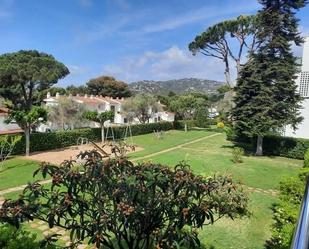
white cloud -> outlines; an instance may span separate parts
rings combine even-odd
[[[90,68],[85,66],[75,65],[68,65],[68,68],[70,72],[70,75],[74,76],[77,75],[81,75],[89,72]]]
[[[200,21],[217,17],[234,14],[240,13],[245,14],[249,11],[256,10],[258,6],[256,2],[247,3],[247,2],[244,4],[239,3],[236,7],[233,3],[233,6],[227,6],[223,9],[219,9],[216,7],[203,7],[196,10],[192,10],[162,21],[158,23],[144,26],[141,30],[146,33],[160,32],[175,29],[180,27],[186,25]]]
[[[129,82],[140,80],[163,80],[185,78],[194,77],[199,78],[219,80],[224,80],[224,67],[222,62],[214,58],[202,56],[203,55],[194,56],[189,52],[181,49],[175,45],[166,50],[161,52],[156,52],[150,51],[145,53],[139,57],[129,57],[125,58],[118,64],[108,65],[103,68],[103,74],[108,75],[112,75],[119,79]]]

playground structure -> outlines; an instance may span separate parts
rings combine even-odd
[[[122,139],[123,141],[131,146],[135,145],[133,143],[133,138],[132,134],[131,125],[132,124],[128,123],[125,128],[125,130],[123,135],[123,139]]]
[[[158,130],[153,130],[153,132],[156,138],[159,139],[163,139],[164,137],[164,133],[161,129],[160,131]]]

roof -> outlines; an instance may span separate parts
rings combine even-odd
[[[112,97],[94,96],[86,96],[88,97],[82,96],[72,96],[72,99],[78,102],[92,105],[97,104],[104,103],[115,104],[119,104],[124,100],[119,98],[115,99],[111,98]],[[62,97],[63,98],[65,96],[61,96],[57,97],[52,97],[46,98],[42,101],[46,102],[57,101],[57,99]]]
[[[2,107],[0,107],[0,116],[7,116],[8,114],[8,108]]]
[[[21,129],[10,129],[12,130],[8,130],[0,131],[0,135],[14,134],[21,133],[24,131]]]

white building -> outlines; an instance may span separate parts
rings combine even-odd
[[[53,106],[57,105],[59,100],[62,98],[70,98],[74,101],[82,105],[86,110],[93,111],[97,111],[98,113],[108,111],[114,111],[115,115],[114,116],[114,120],[111,122],[115,125],[122,125],[128,123],[128,118],[126,114],[122,110],[122,104],[125,98],[115,98],[99,96],[90,95],[90,96],[86,94],[82,96],[81,95],[71,96],[61,96],[57,93],[56,96],[52,96],[48,93],[46,98],[42,101],[48,106]],[[159,111],[161,112],[152,113],[149,122],[152,123],[163,121],[173,122],[175,117],[174,113],[163,111]],[[60,128],[56,125],[50,122],[46,122],[48,123],[39,126],[37,131],[44,132],[50,130],[56,130]],[[83,128],[84,127],[98,127],[98,123],[90,122],[88,124],[84,124]],[[140,122],[135,118],[130,122],[135,124]],[[73,128],[79,128],[78,126]]]
[[[289,127],[287,127],[285,134],[287,136],[305,138],[309,139],[309,37],[306,37],[304,45],[303,52],[302,63],[301,72],[298,77],[297,82],[298,86],[298,90],[301,95],[301,96],[305,98],[302,104],[301,114],[304,119],[302,123],[298,125],[298,129],[295,131]]]
[[[0,107],[0,135],[7,134],[11,134],[18,133],[22,132],[22,131],[19,126],[15,123],[11,123],[7,124],[5,122],[6,117],[7,119],[8,113],[8,109],[3,107]]]

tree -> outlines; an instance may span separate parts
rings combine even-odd
[[[45,114],[37,108],[33,109],[33,105],[38,105],[40,101],[37,96],[39,91],[49,88],[59,80],[67,75],[70,71],[63,64],[55,60],[53,56],[33,50],[22,50],[18,52],[4,54],[0,56],[0,96],[11,102],[10,103],[10,120],[15,117],[15,120],[20,127],[24,129],[27,143],[26,144],[26,155],[29,155],[30,135],[31,126],[45,116]],[[43,117],[36,116],[42,113]]]
[[[99,113],[96,111],[87,111],[89,112],[85,112],[84,117],[89,120],[92,121],[99,123],[101,127],[101,140],[103,144],[105,140],[104,125],[105,122],[111,120],[109,121],[113,121],[115,115],[113,111],[107,111]]]
[[[47,164],[43,164],[33,175],[40,173],[43,177],[52,179],[51,186],[41,185],[37,182],[31,183],[26,187],[18,200],[6,200],[0,209],[0,220],[18,226],[22,221],[37,219],[47,222],[50,227],[57,226],[70,230],[71,238],[76,242],[87,240],[91,244],[95,244],[97,248],[124,249],[153,249],[157,248],[168,249],[184,247],[185,248],[196,248],[200,246],[197,231],[193,228],[201,228],[205,225],[212,224],[219,219],[224,217],[235,218],[247,215],[248,198],[243,192],[240,185],[227,176],[218,176],[207,177],[195,175],[185,163],[181,163],[175,166],[174,170],[167,166],[150,163],[135,164],[123,157],[103,160],[101,155],[95,151],[88,151],[80,154],[83,164],[76,168],[74,161],[66,161],[59,167]]]
[[[253,53],[258,46],[256,39],[256,34],[257,30],[256,25],[256,16],[252,15],[246,16],[242,15],[232,20],[227,20],[216,24],[210,27],[200,35],[196,36],[195,40],[189,44],[189,49],[194,55],[198,52],[206,56],[216,58],[222,60],[225,65],[225,71],[226,83],[231,87],[232,85],[230,71],[230,58],[236,63],[237,74],[238,76],[241,68],[241,60],[242,60],[244,51],[247,50],[249,54]],[[234,51],[231,44],[235,45],[235,39],[238,43],[238,47]]]
[[[67,93],[66,89],[61,87],[53,87],[46,89],[42,90],[37,93],[38,97],[38,99],[41,103],[47,96],[47,93],[50,93],[51,96],[55,96],[58,92],[61,95],[66,95]]]
[[[85,110],[84,106],[74,101],[69,97],[70,98],[62,98],[62,97],[57,100],[57,105],[49,106],[47,107],[48,113],[48,121],[50,121],[55,124],[56,124],[61,127],[63,131],[66,127],[68,124],[70,128],[77,127],[83,124],[85,120],[83,115],[85,111]]]
[[[140,94],[130,98],[125,101],[124,102],[122,106],[123,111],[131,116],[135,117],[138,119],[140,123],[144,123],[149,122],[149,120],[153,113],[155,113],[161,110],[161,106],[160,105],[153,96],[146,94]]]
[[[263,155],[263,136],[271,131],[277,131],[284,128],[287,124],[295,128],[302,119],[299,111],[302,98],[296,91],[297,87],[295,80],[296,79],[299,66],[291,50],[292,44],[299,45],[302,43],[302,39],[298,32],[298,21],[295,15],[296,11],[305,6],[306,0],[291,1],[287,0],[259,0],[264,8],[258,12],[259,26],[257,36],[257,40],[261,44],[256,53],[251,54],[248,62],[241,71],[236,88],[235,105],[232,112],[235,125],[235,129],[238,134],[257,137],[257,146],[256,155]]]
[[[42,107],[37,106],[33,106],[30,111],[18,110],[10,110],[7,118],[5,121],[8,123],[14,121],[24,130],[26,142],[26,156],[29,156],[30,152],[30,137],[31,129],[37,126],[39,123],[44,122],[47,120],[47,110]]]
[[[108,76],[101,76],[99,77],[94,79],[88,80],[90,81],[86,83],[88,90],[89,94],[106,96],[115,97],[127,97],[131,96],[131,93],[129,89],[127,84],[121,81],[117,81],[114,77]]]
[[[89,94],[89,89],[85,86],[84,85],[78,86],[70,85],[65,88],[67,89],[65,89],[67,94],[73,94],[71,95],[76,96],[78,94]]]
[[[51,87],[54,84],[60,79],[66,76],[69,72],[67,68],[61,63],[55,60],[53,56],[33,50],[26,51],[25,49],[18,52],[4,54],[0,56],[0,79],[1,85],[0,94],[2,97],[11,101],[13,105],[14,109],[23,110],[27,111],[31,109],[33,104],[38,104],[37,100],[35,96],[38,92]]]
[[[196,118],[198,112],[201,111],[207,111],[208,107],[207,99],[204,97],[200,95],[192,94],[183,94],[185,95],[180,95],[175,97],[175,98],[170,101],[169,108],[170,110],[176,113],[178,119],[191,120]]]
[[[11,155],[15,146],[21,139],[21,137],[19,136],[13,136],[3,135],[1,136],[0,137],[0,170],[2,170],[3,164]]]

